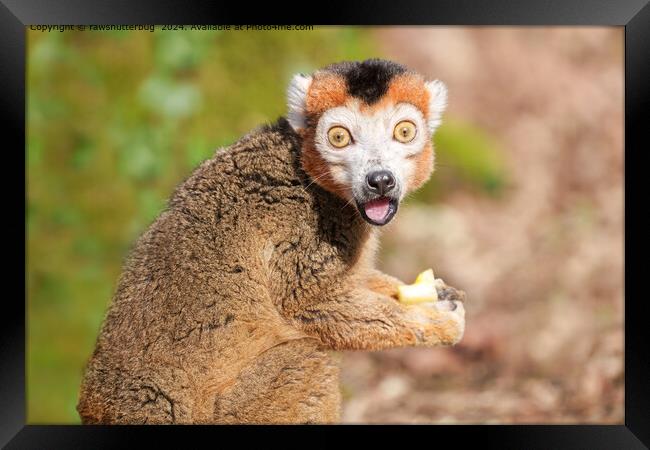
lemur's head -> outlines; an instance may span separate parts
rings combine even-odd
[[[345,62],[328,66],[310,76],[299,74],[294,76],[288,89],[288,121],[303,140],[301,160],[303,168],[316,184],[356,205],[362,217],[372,225],[385,225],[394,217],[399,203],[407,193],[421,186],[430,176],[433,170],[434,156],[432,145],[432,135],[440,123],[442,113],[446,107],[447,93],[445,85],[439,81],[425,81],[422,76],[394,62],[373,59],[361,62]]]

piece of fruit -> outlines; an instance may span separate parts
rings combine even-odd
[[[433,271],[430,269],[418,275],[414,284],[398,286],[398,295],[399,301],[405,304],[416,304],[426,302],[434,302],[438,300],[438,296],[436,288],[436,283]]]
[[[427,283],[434,283],[435,279],[434,274],[432,269],[429,269],[419,274],[416,279],[414,284]]]
[[[433,284],[425,283],[419,283],[421,284],[404,285],[398,286],[398,294],[400,302],[407,304],[416,304],[426,302],[434,302],[438,300],[437,292]]]

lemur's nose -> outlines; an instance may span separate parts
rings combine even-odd
[[[378,171],[374,171],[368,174],[366,178],[367,184],[371,191],[377,193],[382,196],[392,190],[395,186],[395,179],[393,175],[390,171],[384,170],[380,170]]]

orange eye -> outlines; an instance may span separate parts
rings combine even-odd
[[[351,142],[351,138],[350,134],[348,130],[342,127],[338,126],[333,126],[328,132],[328,140],[334,147],[338,148],[342,148],[347,146]]]
[[[407,143],[413,140],[416,134],[416,125],[409,121],[402,121],[397,124],[394,129],[394,138],[398,141],[403,143]]]

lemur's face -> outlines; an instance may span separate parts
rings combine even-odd
[[[429,177],[433,170],[434,155],[431,140],[446,104],[446,87],[439,81],[427,82],[419,75],[389,61],[370,60],[360,63],[344,63],[330,66],[310,76],[296,75],[289,86],[289,123],[303,137],[302,166],[315,183],[356,205],[362,217],[372,225],[385,225],[394,217],[400,202],[406,194],[422,185]]]

